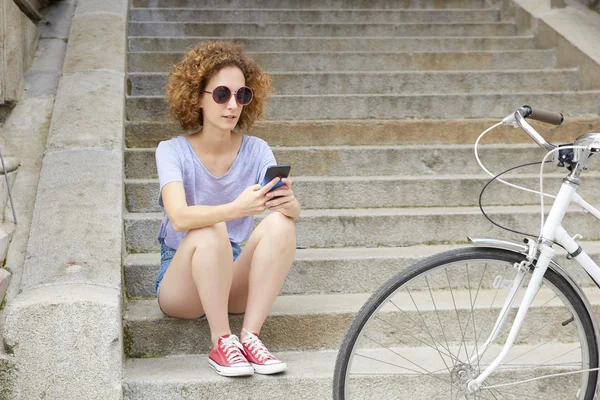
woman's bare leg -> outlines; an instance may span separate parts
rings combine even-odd
[[[212,226],[189,231],[182,241],[160,285],[159,298],[160,308],[168,315],[181,318],[197,318],[205,314],[211,330],[211,340],[215,348],[219,337],[231,333],[228,318],[228,299],[232,284],[233,268],[233,257],[225,223],[220,223]]]
[[[294,222],[289,218],[278,212],[273,212],[262,221],[251,235],[238,259],[234,263],[234,275],[229,300],[229,311],[233,313],[241,313],[245,311],[242,327],[249,331],[258,334],[279,292],[295,258],[296,242],[296,235]],[[241,339],[245,338],[245,334],[242,330]]]

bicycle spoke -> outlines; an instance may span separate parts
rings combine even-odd
[[[410,297],[417,310],[418,313],[422,321],[424,326],[427,327],[427,326],[423,318],[417,305],[416,304],[412,295],[407,286],[406,290]],[[450,370],[444,358],[443,358],[440,353],[440,357],[445,365],[450,374]],[[427,332],[437,348],[436,341],[428,330]],[[445,349],[448,350],[450,353],[449,349]]]
[[[472,302],[473,319],[472,317],[473,323],[473,331],[475,344],[475,348],[474,351],[476,351],[475,354],[479,354],[479,352],[476,338],[477,332],[476,333],[475,318],[475,314],[473,310],[475,304],[477,300],[485,272],[487,269],[487,263],[482,274],[477,291],[475,295],[475,299],[473,303]],[[480,371],[479,366],[480,361],[479,356],[477,360],[478,371]],[[468,273],[468,267],[467,270],[467,274],[468,280],[470,283],[470,279]],[[468,293],[471,295],[471,292]],[[469,282],[469,286],[470,288],[470,284]]]
[[[468,270],[468,264],[465,264],[465,266],[467,274],[468,286],[469,290],[470,306],[471,310],[465,326],[465,330],[461,340],[461,345],[464,345],[466,350],[466,348],[465,339],[468,328],[470,322],[474,312],[472,300],[472,294],[471,287]]]
[[[493,397],[495,400],[499,400],[498,399],[491,390],[490,393]]]
[[[503,399],[508,400],[502,393],[497,390],[496,391]],[[490,391],[491,393],[493,392],[491,391]]]
[[[559,357],[563,356],[579,349],[581,349],[581,347],[579,347],[574,349],[573,349],[562,354],[544,362],[533,366],[533,367],[528,368],[531,369],[539,366],[546,365],[548,364],[545,364]],[[577,365],[580,365],[582,363],[577,363]],[[560,363],[559,365],[561,365]]]
[[[404,367],[398,366],[399,368],[403,368],[422,375],[426,375],[432,376],[444,382],[448,382],[433,374],[429,371],[423,367],[418,365],[390,348],[382,345],[380,343],[366,335],[363,336],[370,340],[394,354],[405,360],[426,372],[425,374],[421,372],[409,369]],[[397,366],[397,365],[389,363],[385,361],[379,360],[374,358],[361,355],[362,357],[388,364],[392,365]],[[357,352],[356,355],[360,355]]]
[[[462,391],[457,391],[456,398],[455,396],[454,400],[457,400],[461,394]]]
[[[418,321],[416,321],[412,318],[403,310],[392,300],[390,298],[389,302],[401,312],[403,316],[406,316],[413,324],[418,325],[422,332],[423,332],[427,333],[434,342],[434,343],[438,343],[441,347],[448,351],[449,355],[447,356],[452,357],[452,354],[449,349],[445,348],[443,344],[436,339],[430,334],[428,330],[424,329],[423,328]],[[427,343],[428,346],[433,348],[439,351],[439,349],[435,348],[428,344]],[[423,343],[426,343],[421,340],[417,339],[418,340]]]
[[[460,332],[460,333],[462,337],[463,333],[462,324],[461,324],[457,306],[456,307],[456,303],[454,295],[450,281],[447,268],[445,268],[446,275],[454,307],[456,314]],[[466,346],[465,349],[466,358],[468,361],[469,357],[468,352]],[[461,347],[459,346],[457,357],[460,361],[460,353]]]
[[[405,367],[395,364],[382,360],[371,357],[358,353],[354,355],[361,357],[374,361],[388,365],[392,366],[418,374],[432,377],[445,383],[451,383],[451,382],[429,373],[426,369],[415,364],[410,361],[411,360],[406,359],[406,360],[427,372],[425,373]],[[377,374],[355,373],[351,373],[351,375],[375,375],[379,376],[383,374]],[[405,358],[395,352],[396,356],[397,355],[405,359]]]
[[[442,390],[433,396],[430,400],[435,400],[446,394],[446,389],[442,389]],[[453,385],[450,385],[451,391]],[[452,391],[451,393],[451,398],[452,396]]]
[[[515,357],[503,363],[505,365],[510,365],[512,361],[516,360],[531,352],[540,348],[549,343],[550,342],[545,342]]]
[[[437,351],[446,356],[450,358],[454,357],[451,353],[449,354],[443,352],[436,348],[432,346],[428,343],[422,340],[411,335],[405,331],[403,331],[403,335],[404,334],[432,349]],[[401,330],[402,328],[399,327],[392,324],[387,321],[383,320],[378,314],[375,318],[395,329]]]
[[[442,325],[438,310],[435,302],[427,276],[425,276],[425,281],[426,281],[430,296],[435,310],[439,325],[445,341],[446,345],[446,349],[450,352],[450,348],[445,332],[445,330]],[[456,365],[453,361],[453,369]]]
[[[547,400],[547,397],[534,396],[518,392],[514,392],[514,391],[509,393],[507,392],[501,391],[496,388],[493,390],[495,390],[500,393],[506,393],[514,395],[519,397],[520,398],[540,399]]]

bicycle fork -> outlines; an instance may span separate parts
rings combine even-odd
[[[521,327],[530,306],[540,286],[543,277],[555,252],[549,245],[542,243],[540,246],[540,254],[530,281],[520,305],[507,339],[500,353],[481,374],[467,384],[467,388],[469,392],[473,393],[480,389],[482,382],[494,372],[496,368],[500,365],[510,350]],[[510,309],[514,303],[515,299],[523,284],[527,270],[523,268],[520,268],[509,295],[506,300],[490,336],[482,347],[475,355],[471,357],[470,364],[474,363],[492,343],[498,336],[501,329],[505,322]]]

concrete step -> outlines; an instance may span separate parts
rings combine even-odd
[[[209,21],[213,23],[347,23],[394,23],[419,22],[440,23],[479,22],[498,22],[500,18],[500,9],[465,9],[427,10],[421,9],[399,10],[354,10],[350,9],[322,10],[290,9],[222,9],[218,10],[195,8],[135,8],[130,10],[130,20],[138,22],[148,21],[153,22],[182,22]]]
[[[242,8],[275,9],[353,9],[393,9],[416,8],[439,8],[443,9],[460,8],[484,8],[491,1],[483,0],[446,0],[442,1],[436,0],[330,0],[326,2],[318,0],[304,0],[300,2],[296,0],[205,0],[201,2],[194,0],[133,0],[131,4],[135,8],[154,8],[158,7],[218,9],[238,7]],[[500,3],[496,0],[492,2],[495,6]]]
[[[460,247],[465,247],[465,245],[418,245],[407,247],[379,248],[361,248],[297,249],[294,264],[281,290],[280,295],[310,294],[359,293],[372,293],[393,275],[424,257]],[[128,297],[134,299],[155,298],[154,285],[160,262],[160,253],[127,254],[124,263],[124,270]],[[580,266],[572,261],[567,261],[563,250],[557,247],[557,262],[576,278],[580,284],[586,286],[595,286]],[[600,264],[600,242],[581,242],[582,247],[596,262]]]
[[[141,359],[127,359],[124,364],[123,395],[124,400],[152,400],[180,398],[201,400],[212,399],[258,399],[262,398],[275,399],[331,399],[331,390],[336,351],[316,351],[314,352],[284,352],[276,354],[288,363],[288,371],[282,375],[272,376],[256,375],[252,377],[232,379],[219,376],[208,366],[207,355],[191,355]]]
[[[303,94],[311,95],[326,94],[420,94],[435,93],[439,94],[460,93],[483,93],[488,92],[511,93],[516,85],[523,91],[531,92],[542,91],[559,91],[576,90],[580,88],[577,69],[558,69],[554,70],[471,71],[459,71],[363,72],[304,72],[272,73],[273,85],[276,94],[284,95]],[[131,73],[129,77],[130,96],[164,95],[164,89],[168,79],[168,73]]]
[[[533,104],[542,109],[559,110],[567,115],[592,116],[600,113],[600,91],[521,92],[517,90],[513,93],[458,94],[392,95],[276,95],[271,97],[266,116],[269,120],[359,119],[430,118],[478,118],[503,117],[521,105],[526,104]],[[126,117],[128,121],[170,120],[168,107],[162,96],[126,97]]]
[[[386,345],[418,346],[431,341],[431,335],[441,336],[439,321],[444,321],[444,338],[450,343],[460,343],[463,333],[456,320],[457,313],[461,316],[463,325],[471,311],[471,304],[475,303],[477,321],[493,321],[501,311],[502,301],[493,297],[498,294],[497,289],[478,289],[476,302],[470,289],[434,290],[435,308],[431,300],[431,293],[425,286],[424,290],[411,290],[410,295],[404,291],[393,298],[399,309],[388,303],[381,310],[381,317],[397,328],[395,337],[390,337],[391,326],[383,324],[374,324],[369,327],[370,336],[380,336]],[[278,296],[261,331],[261,338],[273,352],[328,349],[337,349],[354,316],[368,299],[371,294],[337,294],[333,295],[302,295]],[[204,320],[185,320],[165,316],[160,310],[156,300],[129,300],[124,317],[124,322],[127,339],[125,346],[127,356],[139,358],[181,354],[197,354],[208,353],[212,347],[208,322]],[[551,300],[555,294],[545,286],[538,293],[527,315],[535,322],[535,315],[543,315],[545,324],[559,325],[571,316],[559,299]],[[542,329],[534,335],[527,335],[533,326],[526,321],[519,338],[519,344],[532,344],[549,341],[575,342],[576,329],[558,333],[553,329]],[[230,315],[232,332],[241,332],[242,315]],[[600,296],[594,289],[588,290],[592,304],[598,309]],[[495,276],[486,272],[476,276],[494,281]],[[457,276],[451,279],[452,284],[467,284],[466,275],[463,283]],[[402,343],[391,343],[395,338]],[[516,300],[522,299],[522,291]],[[413,299],[418,306],[418,312],[414,305]]]
[[[309,147],[273,147],[272,149],[278,162],[292,165],[291,176],[360,176],[364,177],[381,176],[463,175],[468,174],[477,175],[483,172],[476,161],[472,145],[450,145],[442,146],[413,145],[411,146],[331,146]],[[498,173],[516,165],[542,160],[546,152],[535,145],[524,144],[506,145],[491,145],[479,146],[480,159],[489,169]],[[125,172],[128,179],[146,179],[157,178],[155,155],[155,149],[125,149]],[[538,171],[537,167],[528,167],[514,171],[518,173],[534,173]],[[548,168],[548,172],[567,172],[554,169]],[[598,163],[594,160],[594,166]]]
[[[478,204],[479,195],[483,187],[491,178],[486,175],[446,175],[442,176],[389,176],[355,177],[293,177],[293,186],[295,195],[304,209],[382,208],[407,207],[439,207],[474,206]],[[158,180],[154,179],[125,180],[125,193],[128,212],[158,212],[163,210],[158,204]],[[495,184],[486,190],[483,201],[485,205],[518,205],[539,204],[540,200],[538,195],[514,189],[502,184]],[[600,174],[586,174],[584,187],[580,194],[589,199],[600,199]],[[539,174],[523,174],[508,180],[512,183],[534,189],[539,189]],[[557,173],[544,175],[544,183],[547,193],[556,194],[566,174]]]
[[[355,51],[395,52],[404,51],[461,51],[522,50],[535,49],[536,44],[533,36],[485,37],[414,37],[407,38],[397,37],[311,37],[302,37],[298,38],[290,37],[268,38],[242,36],[244,37],[175,37],[129,37],[129,52],[183,52],[195,46],[200,42],[208,40],[230,40],[243,44],[248,52],[284,52],[290,50],[308,52],[318,49],[324,52]]]
[[[390,23],[386,24],[350,23],[249,23],[177,22],[129,22],[129,36],[165,36],[178,37],[201,36],[264,36],[277,37],[348,36],[381,37],[392,36],[404,37],[415,36],[508,36],[517,34],[516,24],[507,22],[469,23]]]
[[[431,146],[442,144],[474,144],[478,136],[486,129],[498,122],[498,119],[479,119],[415,120],[400,119],[396,120],[342,120],[282,121],[258,121],[248,133],[266,140],[272,146],[311,146],[402,145],[427,144]],[[130,148],[156,147],[160,141],[169,139],[186,133],[175,121],[139,121],[131,122],[125,121],[125,145]],[[565,123],[558,127],[531,121],[534,127],[551,143],[564,143],[571,142],[581,134],[592,132],[600,132],[600,121],[599,117],[583,118],[572,117],[567,114]],[[521,130],[505,126],[501,126],[488,134],[482,143],[526,143],[531,144],[532,140]]]
[[[270,398],[295,400],[331,398],[333,374],[337,350],[321,351],[281,352],[275,354],[288,364],[288,372],[275,377],[256,375],[250,378],[232,379],[219,376],[208,366],[207,355],[190,355],[126,360],[124,366],[123,391],[125,400],[158,400],[181,397],[192,400],[229,398],[234,399],[247,399],[263,398],[266,392]],[[429,379],[423,382],[417,375],[403,370],[400,380],[385,367],[386,375],[365,374],[357,381],[351,379],[352,385],[358,384],[357,391],[352,393],[356,398],[386,400],[402,399],[421,400],[433,399],[440,394],[440,386],[431,384]],[[515,354],[529,354],[517,371],[510,368],[498,369],[493,376],[498,382],[514,382],[527,376],[522,369],[533,366],[547,359],[547,354],[564,354],[569,351],[569,344],[557,343],[547,345],[537,350],[531,345],[518,345],[512,348]],[[535,393],[543,393],[546,400],[560,400],[570,398],[565,391],[573,383],[569,377],[561,379],[547,379],[536,382],[533,389]],[[429,365],[433,360],[440,361],[438,353],[427,346],[409,348],[391,348],[393,352],[403,355],[421,365]],[[489,351],[493,356],[500,350],[494,345]],[[565,372],[549,367],[545,373]],[[505,393],[509,397],[513,390],[509,386]],[[364,350],[360,353],[373,357],[368,350]]]
[[[394,72],[405,71],[445,71],[551,69],[555,64],[555,50],[519,50],[510,51],[430,52],[402,52],[390,53],[368,52],[284,52],[248,53],[252,58],[268,72],[334,72],[361,71],[365,72],[384,71]],[[134,52],[128,54],[128,72],[168,72],[172,66],[182,59],[185,53],[164,53],[154,52],[142,53]]]
[[[490,224],[481,213],[478,207],[431,208],[344,209],[320,210],[303,210],[296,224],[297,238],[298,245],[314,248],[345,247],[351,246],[378,247],[392,247],[422,244],[449,244],[466,242],[468,236],[490,236],[521,241],[523,236],[504,231]],[[142,253],[160,250],[156,237],[163,213],[128,213],[124,218],[127,252],[132,253]],[[500,225],[536,236],[539,234],[540,206],[491,206],[485,208],[487,215]],[[581,234],[585,240],[600,240],[600,232],[595,221],[578,209],[571,209],[565,219],[565,228],[573,234]],[[261,221],[262,215],[255,219],[255,225]]]

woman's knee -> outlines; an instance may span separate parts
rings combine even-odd
[[[224,222],[202,228],[192,229],[188,231],[184,239],[186,242],[190,242],[195,247],[213,248],[226,247],[230,247],[230,243],[226,226]]]
[[[263,221],[265,225],[265,232],[270,235],[281,238],[284,237],[295,238],[296,234],[295,225],[294,221],[291,218],[284,215],[279,212],[273,212],[266,217]]]

